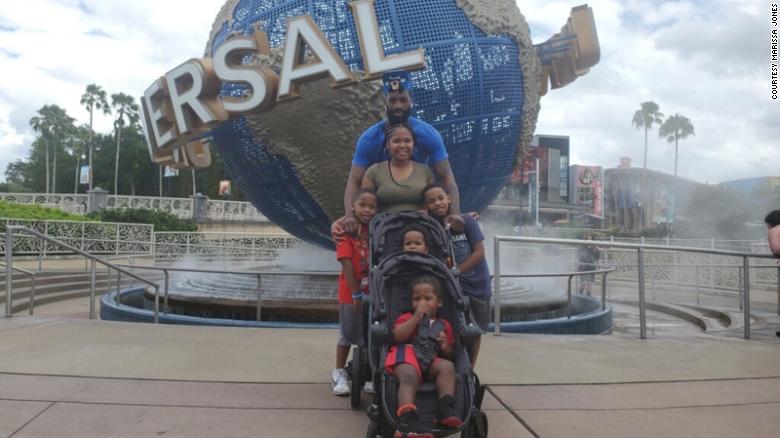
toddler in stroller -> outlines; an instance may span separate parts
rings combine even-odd
[[[425,377],[435,382],[439,400],[436,409],[436,419],[438,424],[447,428],[457,428],[463,423],[454,408],[455,372],[454,365],[449,358],[453,357],[455,340],[451,324],[446,320],[437,318],[438,309],[443,305],[442,285],[435,276],[423,275],[413,280],[410,285],[411,291],[411,312],[404,313],[396,319],[392,333],[394,344],[390,348],[385,364],[385,370],[396,377],[399,383],[397,394],[399,407],[396,413],[399,420],[399,433],[423,433],[429,431],[421,422],[414,402],[419,384]]]
[[[451,253],[447,234],[438,222],[429,217],[415,213],[400,213],[393,216],[378,215],[371,225],[372,257],[380,262],[371,268],[369,284],[371,300],[369,339],[369,354],[375,388],[374,401],[367,411],[371,420],[367,437],[444,437],[461,431],[463,437],[487,437],[487,419],[479,409],[484,391],[470,365],[468,354],[464,346],[467,340],[482,334],[477,327],[466,325],[464,299],[455,276],[445,263]],[[403,236],[408,230],[410,222],[425,226],[428,253],[402,251]]]

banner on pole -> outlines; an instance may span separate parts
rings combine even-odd
[[[79,183],[82,184],[89,184],[89,165],[82,165],[80,168],[79,179]]]

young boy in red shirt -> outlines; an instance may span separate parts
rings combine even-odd
[[[369,189],[360,189],[353,196],[352,211],[360,223],[360,228],[355,236],[345,234],[343,239],[337,243],[337,258],[341,265],[341,272],[338,282],[339,315],[340,329],[336,352],[336,367],[332,373],[332,389],[334,395],[343,396],[349,395],[351,390],[349,376],[345,368],[347,358],[351,345],[363,343],[362,334],[363,329],[362,316],[362,295],[368,292],[369,253],[368,232],[368,225],[377,212],[378,199],[376,193]]]

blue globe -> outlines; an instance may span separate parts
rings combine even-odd
[[[538,87],[541,69],[529,36],[528,26],[513,0],[375,0],[375,5],[383,48],[388,55],[424,47],[427,69],[412,73],[414,106],[413,115],[429,122],[442,134],[460,192],[462,211],[481,211],[496,197],[512,171],[516,156],[532,138],[539,107]],[[264,215],[290,233],[310,243],[333,249],[329,235],[330,223],[343,214],[343,194],[355,142],[362,131],[383,117],[384,107],[379,81],[362,81],[356,86],[332,91],[326,79],[303,85],[300,99],[276,106],[271,112],[249,115],[219,125],[211,131],[212,141],[238,188]],[[348,0],[228,0],[215,22],[205,54],[211,54],[233,32],[251,33],[256,25],[266,32],[273,49],[272,56],[244,60],[278,67],[288,17],[310,15],[350,69],[358,73],[364,67]],[[225,84],[222,94],[240,93],[240,86]]]

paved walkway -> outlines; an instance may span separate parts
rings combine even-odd
[[[0,320],[0,437],[364,437],[367,418],[363,412],[350,410],[348,400],[331,396],[328,381],[332,365],[335,330],[287,330],[168,326],[82,320],[16,318]],[[752,341],[703,335],[680,337],[657,336],[643,341],[629,336],[599,336],[487,335],[478,371],[489,392],[484,405],[490,421],[490,437],[665,437],[776,437],[780,426],[780,343],[767,336]]]

